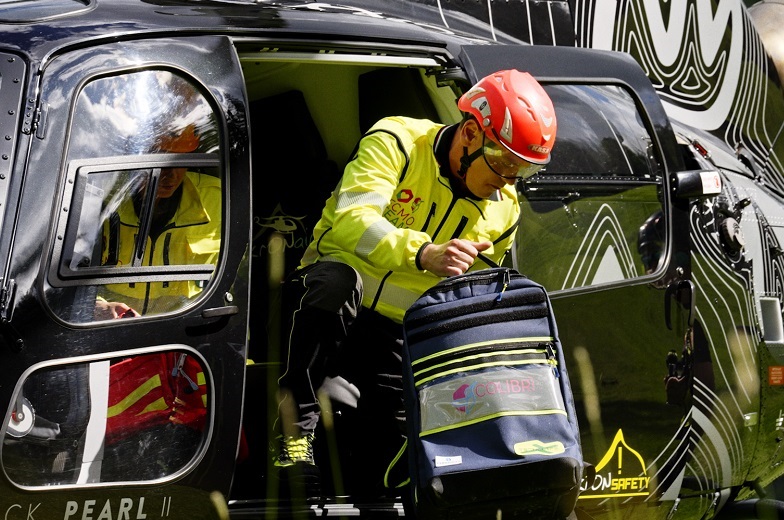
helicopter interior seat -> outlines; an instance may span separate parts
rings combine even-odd
[[[281,93],[251,101],[249,106],[252,161],[252,196],[251,291],[249,309],[249,362],[246,368],[246,397],[244,407],[243,435],[247,446],[237,472],[245,476],[239,481],[257,483],[261,469],[266,468],[269,439],[267,414],[271,413],[267,398],[270,383],[280,376],[281,341],[283,322],[278,295],[279,281],[298,266],[301,257],[311,239],[313,229],[320,216],[323,205],[339,179],[339,167],[328,156],[324,142],[310,112],[303,91],[288,90]],[[239,497],[255,495],[252,486],[239,484],[231,492]]]
[[[360,75],[358,79],[358,93],[360,128],[363,134],[381,118],[389,116],[405,116],[439,121],[439,115],[433,102],[429,95],[418,70],[411,68],[393,68],[389,67],[373,70]]]
[[[268,361],[278,357],[279,332],[285,321],[278,308],[270,303],[277,276],[286,276],[296,268],[312,237],[313,229],[319,218],[324,205],[338,181],[340,173],[337,164],[329,158],[325,144],[311,114],[303,92],[299,90],[290,90],[251,102],[250,107],[253,171],[253,216],[254,230],[253,243],[249,359]],[[322,389],[334,400],[355,408],[360,392],[350,383],[338,375],[326,381]],[[276,275],[270,261],[274,257],[283,263],[283,269]],[[277,233],[279,242],[270,243],[270,239]]]
[[[285,92],[250,102],[250,118],[252,146],[252,186],[253,217],[251,311],[250,328],[250,358],[268,361],[270,335],[280,323],[280,310],[270,306],[270,290],[275,288],[275,284],[270,284],[270,277],[275,278],[271,257],[284,264],[279,276],[285,276],[296,268],[312,236],[313,229],[320,216],[322,208],[339,178],[338,165],[328,157],[326,147],[301,91],[290,90]],[[278,242],[269,242],[276,235]]]

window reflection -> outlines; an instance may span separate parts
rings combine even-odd
[[[109,203],[104,205],[101,218],[87,223],[100,229],[100,266],[129,267],[182,266],[193,265],[214,266],[217,262],[221,237],[221,185],[217,177],[191,170],[184,166],[128,172],[119,176],[119,187],[116,191],[125,195],[113,208],[114,196],[109,193]],[[104,319],[162,313],[179,309],[200,293],[205,285],[204,280],[166,280],[107,284],[99,288],[95,319]],[[89,212],[86,219],[83,213],[80,225],[89,217]]]
[[[203,443],[209,401],[204,367],[192,352],[174,350],[108,360],[39,369],[29,375],[14,403],[3,444],[3,465],[11,480],[22,486],[43,486],[161,479],[177,472],[191,461]]]
[[[654,273],[657,269],[663,257],[665,244],[665,235],[664,218],[662,210],[658,210],[645,220],[638,232],[637,249],[639,254],[646,274]]]
[[[191,82],[169,71],[161,70],[148,70],[98,79],[87,84],[80,93],[74,114],[72,133],[69,142],[69,159],[89,158],[139,154],[194,151],[185,149],[181,146],[176,151],[163,145],[169,136],[177,136],[189,132],[199,137],[198,146],[201,152],[216,152],[218,148],[218,138],[215,114],[205,98]]]
[[[66,280],[75,279],[74,283],[86,284],[91,278],[126,276],[116,283],[97,284],[92,292],[84,290],[78,293],[83,305],[95,307],[94,316],[81,318],[101,320],[170,312],[182,308],[202,292],[218,261],[222,231],[221,215],[222,191],[216,168],[200,166],[192,167],[190,162],[161,162],[165,166],[127,170],[79,169],[74,196],[68,215],[69,220],[65,233],[61,234],[61,259],[58,275]],[[143,278],[145,270],[151,275]]]
[[[95,79],[84,86],[76,102],[68,154],[68,177],[55,248],[59,265],[52,268],[54,290],[46,294],[55,311],[67,321],[82,322],[167,313],[182,309],[202,293],[217,266],[222,234],[222,171],[220,167],[218,129],[215,112],[195,84],[168,70],[147,70]]]
[[[179,166],[142,173],[129,180],[131,185],[136,187],[107,218],[101,219],[102,266],[121,266],[216,265],[221,237],[221,185],[217,178]],[[108,284],[99,289],[99,297],[108,302],[122,302],[122,308],[110,308],[100,302],[96,310],[96,319],[110,319],[127,315],[133,316],[172,311],[183,306],[201,292],[205,285],[202,280],[167,280],[160,282],[135,282],[119,284]]]
[[[544,171],[522,184],[521,221],[516,241],[516,268],[553,291],[612,283],[655,273],[661,269],[666,241],[662,202],[662,169],[651,136],[632,96],[623,87],[610,85],[546,85],[546,89],[553,100],[559,122],[558,133],[551,160]]]
[[[100,172],[89,175],[85,188],[79,215],[78,227],[72,254],[64,259],[71,271],[103,264],[109,252],[108,244],[103,244],[102,223],[108,227],[112,218],[122,206],[136,199],[144,198],[146,187],[149,182],[150,170],[131,170],[129,171],[120,171]],[[132,265],[131,257],[132,251],[127,249],[125,258],[119,258],[119,252],[112,250],[111,256],[115,257],[114,265]]]
[[[631,95],[621,87],[609,85],[546,85],[546,89],[554,104],[559,124],[556,144],[553,150],[551,163],[547,165],[546,174],[564,174],[639,177],[653,177],[661,172],[652,149],[652,141]]]

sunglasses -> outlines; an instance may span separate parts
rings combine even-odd
[[[518,157],[511,152],[500,145],[492,141],[487,139],[484,133],[482,147],[484,160],[493,173],[505,179],[525,179],[530,177],[539,172],[545,166],[540,164],[535,164]]]

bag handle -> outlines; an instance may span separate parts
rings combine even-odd
[[[407,439],[406,439],[397,454],[390,463],[385,473],[383,482],[385,489],[399,489],[409,484],[410,482],[410,475],[403,481],[393,486],[389,484],[389,479],[390,475],[395,467],[404,456],[407,451]]]

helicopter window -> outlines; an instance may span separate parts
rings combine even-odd
[[[217,122],[214,110],[196,86],[186,79],[170,71],[162,70],[147,70],[100,78],[87,83],[79,95],[73,116],[68,155],[69,160],[87,158],[153,153],[217,152],[219,147]]]
[[[552,153],[552,160],[544,172],[549,175],[591,175],[607,177],[614,176],[646,178],[652,178],[660,174],[660,164],[652,154],[652,139],[630,94],[622,87],[610,85],[546,85],[546,89],[554,104],[558,121],[557,144]]]
[[[514,258],[518,269],[542,283],[551,291],[570,289],[624,281],[662,272],[666,231],[662,203],[662,168],[655,141],[648,130],[647,119],[630,93],[620,86],[606,85],[545,85],[553,101],[558,122],[558,130],[551,161],[543,171],[520,185],[522,218],[517,238]]]
[[[169,71],[146,71],[101,78],[87,84],[80,94],[75,109],[68,153],[67,187],[74,187],[64,194],[50,278],[51,286],[63,288],[56,298],[58,313],[69,321],[82,322],[160,314],[180,310],[201,294],[215,270],[221,245],[223,201],[216,116],[204,96],[191,83]]]
[[[112,482],[158,480],[175,474],[192,461],[204,443],[209,405],[208,374],[196,353],[184,348],[173,349],[63,365],[38,367],[26,376],[13,399],[3,443],[2,457],[3,467],[11,481],[23,487],[82,485]]]

